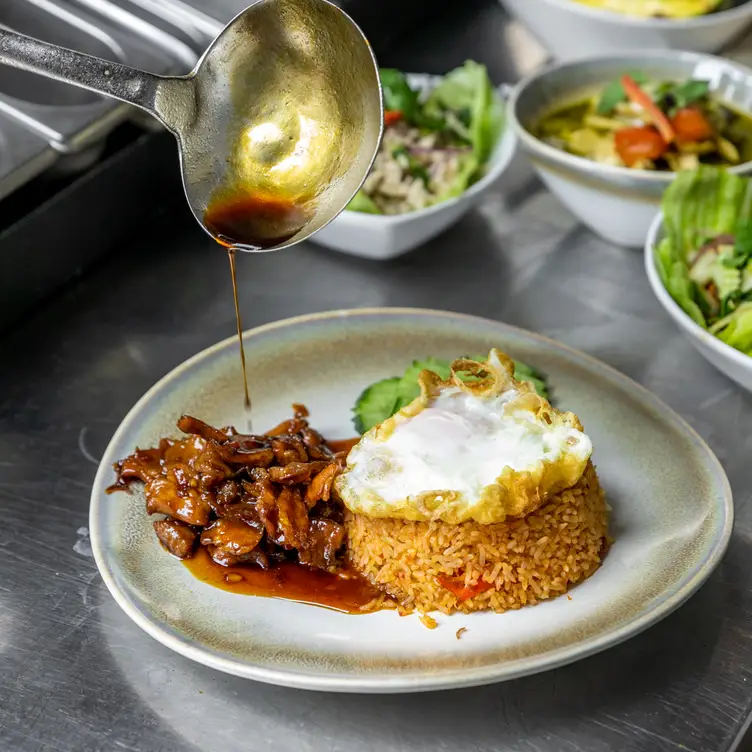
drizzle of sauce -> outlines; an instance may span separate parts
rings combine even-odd
[[[324,607],[352,614],[363,613],[362,609],[380,593],[366,580],[355,572],[350,571],[334,574],[292,562],[279,563],[270,569],[264,570],[254,565],[241,565],[226,567],[216,564],[211,558],[204,547],[200,546],[193,557],[182,562],[197,579],[218,588],[238,594],[262,596],[285,599]]]
[[[248,383],[246,362],[242,332],[243,330],[239,302],[236,273],[236,252],[234,248],[228,248],[228,255],[231,273],[232,284],[237,331],[241,364],[244,393],[244,406],[246,411],[250,413],[251,409],[251,401]]]
[[[198,579],[217,588],[239,594],[281,598],[325,607],[348,613],[362,613],[362,608],[379,595],[379,591],[355,571],[346,571],[334,574],[292,562],[279,563],[267,570],[251,565],[222,566],[213,561],[204,547],[200,545],[193,557],[183,561],[184,566]],[[244,403],[247,411],[251,410],[236,273],[236,245],[241,244],[261,251],[290,240],[312,217],[305,206],[281,198],[246,195],[211,201],[204,216],[204,222],[219,244],[227,248],[230,267],[244,390]],[[349,451],[360,439],[356,438],[326,442],[333,452]]]
[[[241,244],[261,251],[287,241],[296,234],[311,218],[310,207],[280,197],[238,194],[227,198],[219,198],[211,200],[204,215],[204,222],[219,244],[227,248],[232,280],[233,295],[242,372],[245,408],[250,417],[251,401],[248,383],[236,273],[236,245]],[[252,422],[249,416],[249,430],[253,429]]]

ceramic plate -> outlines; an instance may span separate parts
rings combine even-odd
[[[616,539],[600,570],[566,596],[507,614],[437,615],[438,628],[428,631],[416,616],[401,617],[391,610],[367,615],[349,615],[309,605],[224,592],[196,580],[183,565],[161,550],[139,494],[106,496],[104,489],[113,479],[111,464],[139,447],[155,444],[162,435],[176,435],[175,420],[187,412],[216,425],[234,424],[245,429],[237,342],[231,338],[191,358],[155,385],[130,412],[109,444],[96,478],[91,501],[91,539],[96,560],[107,587],[127,614],[153,637],[184,656],[226,672],[266,682],[309,689],[360,692],[420,691],[490,683],[556,667],[616,644],[658,621],[687,599],[709,575],[724,553],[732,528],[732,502],[728,482],[715,456],[686,423],[643,388],[598,361],[538,336],[494,322],[456,314],[417,310],[384,309],[334,312],[270,324],[244,334],[257,430],[267,428],[288,417],[292,401],[309,406],[312,425],[332,439],[352,436],[351,407],[363,388],[377,379],[402,373],[413,359],[430,355],[447,359],[497,346],[546,373],[557,405],[578,414],[595,445],[594,459],[612,511],[611,533]],[[455,634],[461,626],[468,629],[458,641]]]

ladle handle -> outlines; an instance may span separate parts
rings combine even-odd
[[[176,90],[189,85],[187,79],[161,77],[150,73],[44,42],[0,27],[0,62],[63,82],[75,85],[134,105],[150,113],[173,131],[178,129],[178,118],[184,114],[184,106],[175,108],[173,100],[177,94],[182,106],[185,101],[184,93]]]

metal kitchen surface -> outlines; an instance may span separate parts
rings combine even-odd
[[[123,103],[105,99],[93,93],[7,66],[0,66],[0,140],[2,147],[0,162],[0,199],[59,161],[57,168],[77,173],[94,164],[104,148],[104,138],[120,123],[132,116],[132,108]],[[127,2],[117,4],[104,0],[4,0],[0,5],[0,23],[18,32],[106,59],[119,61],[160,74],[176,74],[189,72],[197,59],[196,48],[180,29],[140,8],[137,16]]]
[[[474,750],[478,752],[664,752],[724,752],[736,748],[752,710],[752,431],[752,397],[727,380],[695,353],[651,296],[640,254],[610,246],[593,236],[535,182],[506,199],[492,190],[479,208],[443,236],[398,261],[379,264],[327,252],[308,242],[284,252],[240,258],[239,278],[244,324],[249,327],[292,315],[335,308],[392,305],[442,308],[485,316],[544,333],[594,355],[641,382],[689,420],[717,453],[733,484],[737,524],[722,566],[689,602],[657,626],[612,650],[555,671],[485,688],[409,696],[328,695],[271,687],[223,675],[179,657],[146,635],[122,613],[99,578],[88,543],[88,498],[98,459],[122,417],[149,386],[181,361],[233,332],[234,316],[226,257],[201,232],[182,202],[176,170],[174,194],[151,226],[0,339],[0,617],[0,749],[11,752],[198,751],[427,752],[431,750]],[[521,45],[519,33],[492,3],[468,3],[411,38],[410,45],[382,54],[382,63],[412,70],[444,71],[471,57],[487,62],[496,81],[511,80],[535,50]]]

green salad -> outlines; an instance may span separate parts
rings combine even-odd
[[[673,298],[694,321],[727,344],[748,355],[752,355],[752,181],[715,167],[704,166],[694,171],[679,173],[664,195],[662,205],[666,235],[656,249],[657,267],[664,285]]]
[[[501,98],[492,85],[485,67],[477,62],[467,61],[464,65],[445,75],[439,84],[426,95],[411,86],[405,74],[395,69],[381,69],[380,74],[384,96],[385,130],[383,139],[373,167],[362,188],[347,207],[351,210],[376,214],[399,214],[421,209],[459,195],[484,174],[485,166],[501,134],[503,123],[503,107]]]
[[[392,416],[419,396],[420,392],[418,377],[423,370],[434,371],[441,379],[448,379],[450,375],[450,362],[430,357],[421,361],[414,361],[402,376],[386,378],[373,384],[365,389],[358,399],[353,409],[353,419],[356,431],[361,434]],[[545,377],[528,365],[515,361],[515,379],[530,382],[540,396],[548,398],[549,394]],[[486,356],[470,358],[482,363],[486,360]]]

